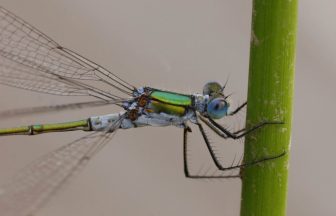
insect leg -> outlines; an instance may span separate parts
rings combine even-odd
[[[190,127],[186,127],[188,128],[184,128],[183,135],[183,157],[184,169],[184,173],[187,178],[192,178],[189,172],[187,158],[187,141],[188,143],[187,137],[187,133],[192,131],[191,130]]]
[[[247,105],[247,100],[246,102],[237,107],[237,108],[228,114],[229,115],[231,116],[236,114],[237,113]]]
[[[197,124],[201,132],[208,149],[213,160],[218,169],[223,171],[228,170],[236,169],[258,164],[266,161],[271,160],[282,157],[286,154],[286,151],[278,155],[270,157],[266,157],[258,160],[242,164],[234,165],[232,164],[231,166],[225,167],[220,164],[208,139],[203,128],[202,124],[198,123],[198,117],[196,123]],[[267,124],[284,124],[281,122],[263,122],[257,125],[249,130],[245,131],[242,135],[237,135],[233,133],[230,132],[220,125],[213,120],[209,118],[210,123],[207,120],[200,116],[201,120],[209,126],[215,132],[220,136],[226,139],[227,138],[237,139],[242,137],[248,133],[249,133]]]
[[[240,174],[232,175],[223,175],[213,176],[195,175],[191,175],[188,168],[187,151],[188,150],[187,148],[188,138],[187,140],[188,133],[192,132],[190,128],[191,127],[185,127],[183,133],[183,151],[184,169],[184,173],[186,177],[186,178],[201,179],[207,179],[230,178],[239,178],[241,177]]]
[[[216,133],[224,138],[226,138],[239,139],[252,132],[262,127],[267,125],[280,124],[284,124],[283,122],[277,121],[263,121],[258,124],[255,125],[249,129],[242,129],[235,132],[231,132],[223,127],[223,126],[214,121],[213,119],[209,118],[209,123],[210,123],[219,130],[214,130]],[[203,117],[202,121],[206,122],[206,121]],[[224,133],[227,136],[223,136]],[[219,131],[221,132],[223,133],[219,133]],[[211,128],[213,128],[212,126]]]

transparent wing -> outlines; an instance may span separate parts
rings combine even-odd
[[[0,59],[0,83],[6,85],[23,89],[45,93],[53,94],[57,95],[78,96],[87,96],[91,94],[88,89],[82,86],[69,83],[52,74],[47,74],[28,67],[24,65],[12,61],[1,56]]]
[[[120,78],[116,75],[97,64],[70,50],[63,47],[47,36],[20,18],[0,6],[0,83],[16,87],[45,93],[63,95],[91,95],[96,97],[114,99],[123,97],[126,95],[131,96],[135,87]],[[114,90],[113,94],[109,92],[110,89],[104,91],[99,88],[95,87],[92,83],[96,85],[105,85]],[[84,80],[91,80],[89,84]]]
[[[58,112],[68,110],[80,109],[84,107],[86,108],[93,107],[99,107],[124,102],[122,101],[105,101],[99,100],[97,101],[93,101],[83,102],[73,103],[61,104],[46,106],[30,107],[14,109],[2,111],[0,111],[0,118],[2,119],[6,119],[15,117],[19,117],[36,114],[55,112]]]
[[[87,164],[90,159],[110,140],[114,133],[98,133],[96,132],[81,138],[58,149],[38,159],[23,170],[8,184],[0,188],[0,211],[2,216],[24,216],[31,215],[45,204],[49,199],[56,192]]]

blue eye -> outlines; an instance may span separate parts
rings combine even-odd
[[[223,117],[227,114],[229,105],[228,104],[223,98],[216,98],[212,100],[208,103],[207,109],[207,113],[209,116],[210,117],[214,119],[219,119]]]

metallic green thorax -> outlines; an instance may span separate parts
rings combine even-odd
[[[161,113],[161,112],[166,113],[171,115],[182,116],[185,114],[187,107],[191,106],[192,105],[192,101],[191,96],[176,93],[157,90],[154,90],[150,95],[150,99],[154,99],[151,103],[151,108],[152,108],[154,112]]]
[[[42,124],[27,126],[18,127],[12,128],[0,129],[0,136],[3,135],[31,135],[50,132],[55,132],[59,131],[59,132],[63,131],[80,130],[90,130],[90,125],[89,120],[79,120],[81,121],[76,121],[63,123],[49,124]]]
[[[158,91],[156,90],[151,93],[151,98],[155,99],[162,102],[173,105],[182,106],[191,106],[192,102],[191,96],[187,95],[180,94],[176,93],[163,91]]]

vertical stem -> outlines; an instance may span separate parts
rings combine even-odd
[[[263,158],[278,155],[286,151],[286,155],[280,158],[265,162],[259,165],[244,168],[242,171],[243,176],[241,210],[241,216],[282,216],[286,215],[287,182],[288,172],[288,163],[291,131],[292,109],[292,104],[293,94],[297,20],[297,0],[253,0],[253,6],[249,79],[247,117],[247,126],[249,127],[263,120],[278,121],[283,121],[284,125],[273,125],[267,126],[246,137],[245,144],[245,151],[244,162],[250,162]]]

